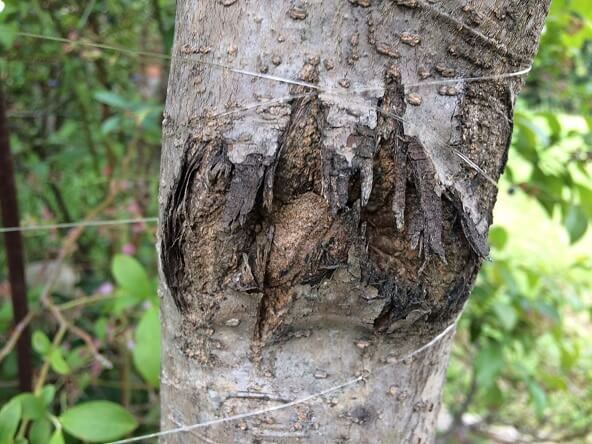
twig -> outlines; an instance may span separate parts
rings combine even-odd
[[[30,311],[25,318],[22,319],[15,327],[7,341],[0,351],[0,362],[11,352],[21,335],[28,325],[33,318],[36,313],[32,311]]]
[[[115,295],[110,295],[96,294],[88,296],[79,298],[72,301],[57,305],[57,307],[61,312],[68,310],[81,306],[87,305],[115,298]]]

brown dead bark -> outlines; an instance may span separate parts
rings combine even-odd
[[[488,255],[486,238],[497,190],[493,183],[503,171],[512,130],[512,107],[522,79],[506,75],[524,69],[532,60],[548,5],[548,0],[451,1],[434,3],[426,0],[329,0],[273,2],[266,0],[208,1],[178,1],[177,28],[165,115],[162,168],[160,250],[162,270],[163,374],[163,428],[213,419],[289,402],[367,373],[365,381],[311,403],[201,430],[202,437],[217,442],[432,442],[452,336],[448,335],[411,359],[398,359],[428,342],[460,314],[482,259]],[[245,74],[195,62],[205,60],[252,72],[314,84],[315,88]],[[246,105],[287,96],[293,100],[252,107]],[[196,435],[166,437],[166,442],[193,442]],[[488,76],[482,81],[445,80]]]

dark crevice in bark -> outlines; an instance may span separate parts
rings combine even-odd
[[[223,216],[223,226],[233,229],[237,229],[237,225],[243,226],[254,207],[261,190],[267,166],[263,155],[257,154],[249,154],[243,163],[234,165],[230,186],[226,194],[226,199]]]
[[[182,286],[185,264],[183,252],[183,245],[185,233],[185,223],[188,217],[187,210],[190,190],[194,178],[198,171],[203,155],[203,147],[195,147],[192,140],[188,140],[185,145],[184,156],[178,178],[175,181],[169,195],[169,199],[165,208],[165,216],[163,221],[161,258],[163,273],[169,287],[176,306],[182,313],[188,309],[187,301],[182,297]]]

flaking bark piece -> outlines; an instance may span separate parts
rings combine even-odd
[[[355,144],[356,152],[353,163],[355,170],[359,171],[360,177],[360,187],[361,199],[360,203],[362,207],[366,206],[369,200],[373,188],[374,172],[374,157],[378,148],[377,141],[373,132],[362,125],[357,125],[355,134],[351,134],[347,142]]]
[[[235,164],[229,189],[226,198],[226,203],[224,208],[223,223],[225,227],[230,227],[236,222],[243,226],[249,213],[254,208],[259,190],[262,184],[266,168],[263,155],[257,154],[253,154],[248,156],[243,163]]]
[[[323,164],[323,193],[325,198],[329,204],[333,214],[337,214],[339,210],[346,207],[348,200],[349,182],[352,171],[346,158],[331,149],[327,149],[324,155]]]
[[[184,262],[183,245],[185,234],[185,222],[187,218],[187,208],[191,185],[202,161],[205,150],[203,146],[194,147],[193,141],[190,139],[186,142],[184,158],[181,164],[179,175],[172,188],[165,209],[163,220],[161,255],[163,274],[177,308],[183,313],[187,308],[187,303],[180,297],[180,286],[184,272]]]
[[[464,235],[474,252],[481,258],[487,258],[491,252],[487,241],[486,234],[481,234],[470,216],[464,209],[460,197],[455,192],[451,192],[450,195],[451,200],[456,210],[459,215]]]
[[[275,227],[271,224],[266,230],[262,230],[257,236],[256,241],[256,251],[254,263],[255,263],[255,278],[260,289],[263,289],[265,285],[265,276],[266,272],[275,231]]]
[[[408,167],[407,166],[407,154],[405,153],[403,143],[399,141],[395,145],[393,154],[395,169],[394,188],[393,192],[392,209],[394,215],[396,228],[400,231],[404,228],[405,220],[406,195]]]
[[[430,250],[438,255],[442,261],[446,262],[445,253],[442,241],[443,218],[442,213],[442,201],[441,196],[438,191],[440,186],[437,180],[437,173],[433,164],[419,140],[415,137],[410,139],[408,144],[407,153],[411,171],[420,200],[420,206],[423,214],[424,222],[423,232],[426,243]]]

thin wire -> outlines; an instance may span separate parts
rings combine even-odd
[[[368,87],[354,88],[347,92],[340,89],[329,88],[303,81],[250,71],[219,63],[205,60],[199,57],[190,55],[171,55],[148,51],[134,50],[112,45],[98,43],[90,41],[77,40],[73,40],[61,37],[57,37],[25,32],[17,32],[18,36],[83,46],[123,53],[133,56],[141,56],[166,60],[192,61],[201,64],[231,71],[235,73],[273,81],[301,86],[323,92],[343,94],[345,95],[364,92],[381,90],[383,88],[377,87]],[[526,74],[531,71],[532,65],[514,72],[495,75],[464,77],[454,78],[407,84],[402,85],[407,88],[425,86],[442,85],[466,81],[470,82],[475,81],[500,79],[520,76]]]
[[[20,232],[58,229],[74,228],[82,226],[89,227],[105,226],[129,224],[142,223],[154,223],[158,221],[158,217],[147,217],[143,218],[123,219],[83,221],[79,222],[40,225],[29,225],[14,227],[4,227],[0,228],[0,233],[4,233],[22,231]]]
[[[183,56],[171,55],[147,51],[132,50],[122,47],[86,41],[78,41],[60,37],[47,36],[38,34],[23,32],[18,32],[17,35],[25,37],[83,46],[123,53],[134,56],[141,56],[166,60],[170,60],[193,61],[205,65],[227,70],[239,74],[285,83],[301,86],[318,90],[323,89],[319,86],[308,82],[283,78],[276,76],[249,71],[223,64],[204,60],[195,56]]]
[[[426,86],[437,85],[441,85],[462,82],[460,81],[468,82],[472,82],[489,80],[493,80],[505,78],[517,77],[528,74],[532,69],[532,64],[526,68],[513,72],[506,73],[500,74],[495,74],[482,76],[478,76],[459,78],[452,78],[439,80],[429,81],[425,81],[403,85],[407,88]]]
[[[343,389],[356,384],[364,380],[371,375],[405,361],[428,349],[440,341],[449,333],[454,330],[461,315],[459,314],[456,319],[441,332],[427,343],[410,353],[379,367],[365,375],[353,378],[343,383],[290,402],[283,404],[242,414],[234,415],[176,428],[160,432],[153,433],[108,443],[109,444],[126,444],[139,441],[146,439],[155,438],[212,426],[231,421],[235,421],[289,408],[301,404],[306,403],[315,399]]]

